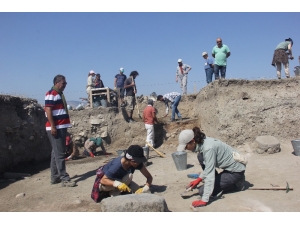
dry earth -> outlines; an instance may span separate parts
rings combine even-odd
[[[152,193],[164,197],[171,212],[190,212],[191,202],[199,197],[196,193],[188,198],[182,198],[180,194],[191,179],[186,174],[201,172],[196,155],[190,152],[188,154],[188,169],[183,171],[177,171],[171,155],[175,151],[178,135],[182,129],[200,126],[210,136],[218,138],[234,146],[247,156],[249,160],[246,171],[246,187],[269,187],[273,184],[286,187],[286,182],[295,189],[289,192],[268,190],[246,190],[238,193],[224,194],[224,198],[213,202],[205,207],[199,208],[199,212],[300,212],[300,182],[299,178],[300,164],[300,157],[294,156],[291,141],[298,136],[298,113],[299,86],[297,78],[286,81],[271,81],[275,83],[259,81],[254,83],[235,81],[214,82],[206,87],[197,95],[191,95],[182,100],[179,106],[185,120],[181,122],[169,123],[167,119],[159,119],[165,124],[157,127],[161,129],[156,137],[161,143],[157,149],[165,154],[165,158],[159,157],[156,152],[150,151],[148,169],[154,177]],[[32,177],[19,180],[3,180],[0,184],[0,212],[99,212],[101,207],[90,198],[92,187],[95,177],[95,170],[117,155],[115,151],[135,143],[143,144],[145,137],[145,132],[142,121],[130,125],[123,121],[121,113],[117,113],[108,130],[111,141],[105,148],[114,155],[107,157],[100,154],[95,158],[85,158],[67,162],[67,169],[72,179],[77,182],[77,186],[73,188],[64,188],[59,185],[50,185],[49,162],[26,167],[21,170],[17,166],[12,172],[32,173]],[[264,134],[274,135],[280,141],[281,152],[274,154],[257,154],[250,146],[255,137]],[[77,112],[73,112],[73,120],[79,120],[87,114],[93,115],[94,110]],[[140,185],[144,184],[145,178],[137,171],[134,175],[134,180]],[[164,106],[156,102],[155,104],[161,116],[164,111]],[[274,93],[273,87],[277,93],[273,100],[263,91],[268,91],[271,97]],[[259,95],[264,96],[268,106],[262,101],[257,101]],[[251,124],[248,135],[244,124]],[[18,193],[25,193],[24,197],[15,198]],[[74,135],[81,130],[71,128]],[[215,111],[221,110],[221,116],[217,117]],[[130,131],[133,137],[129,138],[125,133]],[[140,121],[136,111],[135,119]],[[222,95],[220,96],[216,93],[217,89]],[[141,109],[146,105],[140,104]],[[166,138],[167,133],[170,137]],[[212,100],[213,97],[218,99]]]

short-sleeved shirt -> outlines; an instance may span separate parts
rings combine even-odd
[[[182,66],[183,74],[181,72],[180,67],[178,64],[176,71],[176,76],[183,75],[186,75],[187,74],[187,70],[190,69],[192,69],[192,67],[186,64],[182,64]]]
[[[213,60],[211,58],[207,57],[207,59],[205,59],[204,69],[206,69],[204,70],[208,69],[212,67],[209,65],[213,64]]]
[[[116,77],[114,78],[118,79],[116,80],[116,84],[118,88],[124,88],[124,83],[127,77],[126,75],[122,74],[118,74],[114,76]]]
[[[128,170],[125,170],[122,166],[121,162],[122,156],[119,157],[114,159],[105,165],[104,166],[102,170],[106,176],[107,177],[112,180],[120,180],[126,175],[129,173],[134,173],[136,169],[139,170],[141,170],[143,166],[143,163],[140,163],[136,168],[132,167],[129,167]]]
[[[286,41],[284,42],[282,42],[278,44],[275,50],[282,49],[286,50],[287,52],[288,48],[288,45],[292,42]]]
[[[176,92],[170,92],[172,93],[168,93],[164,95],[163,94],[163,98],[165,102],[166,110],[166,114],[168,114],[169,110],[169,104],[168,104],[170,101],[171,105],[172,105],[176,98],[181,95],[180,93]]]
[[[227,62],[227,58],[226,57],[227,53],[231,52],[230,51],[228,47],[224,43],[220,49],[217,45],[212,49],[212,54],[216,55],[215,56],[215,64],[219,66],[226,66]]]
[[[147,124],[153,125],[154,123],[154,119],[152,115],[154,112],[155,114],[155,108],[151,105],[149,105],[144,109],[143,114],[143,115],[145,119],[144,123]]]
[[[126,92],[126,96],[135,96],[133,86],[132,86],[128,88],[125,88]],[[126,85],[130,85],[132,82],[133,78],[131,77],[130,77],[126,79],[124,83],[124,87]]]

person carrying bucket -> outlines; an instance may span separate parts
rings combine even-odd
[[[202,198],[192,202],[192,207],[201,207],[207,205],[211,196],[217,196],[221,193],[244,190],[245,172],[247,162],[247,158],[239,154],[235,149],[219,140],[207,136],[202,132],[201,132],[199,127],[195,127],[191,130],[182,130],[179,136],[179,144],[176,151],[183,151],[186,149],[198,153],[197,157],[203,171],[198,178],[188,184],[187,188],[191,188],[193,189],[202,181],[204,181],[204,185],[200,186],[199,193]],[[223,169],[221,173],[216,172],[216,168]]]

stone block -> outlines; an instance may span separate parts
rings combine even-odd
[[[106,198],[101,201],[100,206],[102,212],[165,212],[169,211],[166,204],[165,199],[157,195],[153,194],[148,194],[144,193],[142,194],[135,194],[121,195],[119,196]]]
[[[271,154],[276,153],[281,151],[280,144],[280,143],[277,138],[274,137],[269,135],[265,135],[267,136],[259,136],[257,137],[252,145],[253,149],[255,149],[257,153],[261,154],[266,153]]]

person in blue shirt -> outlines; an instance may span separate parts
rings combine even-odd
[[[114,84],[114,90],[117,90],[118,91],[118,95],[120,95],[117,97],[121,99],[121,107],[123,107],[125,103],[124,102],[124,91],[125,93],[124,83],[127,78],[127,77],[124,73],[124,68],[120,68],[119,73],[120,74],[115,75]]]
[[[211,83],[212,82],[212,78],[214,71],[214,66],[213,61],[212,59],[208,57],[208,53],[207,52],[203,52],[202,55],[205,60],[204,68],[205,70],[206,76],[206,80],[207,84]]]
[[[116,196],[122,193],[133,193],[137,194],[144,193],[149,193],[151,184],[153,179],[152,176],[143,163],[147,161],[143,149],[140,145],[131,145],[128,149],[124,151],[124,155],[114,159],[105,165],[99,168],[96,173],[96,179],[92,190],[91,197],[95,202],[100,202],[104,198],[111,196]],[[135,170],[139,170],[144,175],[146,179],[146,183],[143,187],[139,187],[136,183],[132,181]]]

